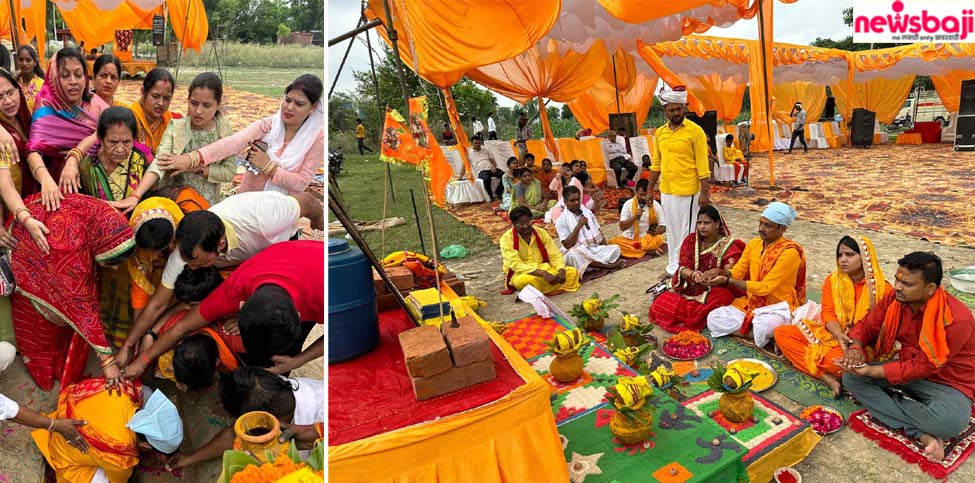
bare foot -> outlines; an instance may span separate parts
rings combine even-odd
[[[944,458],[944,444],[941,439],[931,435],[923,434],[919,439],[925,446],[923,454],[924,454],[930,462],[941,462]]]
[[[836,377],[831,374],[827,372],[822,375],[819,379],[829,386],[833,394],[834,399],[838,399],[840,395],[842,390],[842,386],[840,382]]]
[[[612,269],[621,269],[625,267],[625,261],[621,260],[618,261],[612,265]]]

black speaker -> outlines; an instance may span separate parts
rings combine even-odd
[[[959,116],[975,115],[975,79],[970,80],[966,80],[961,83],[959,112]]]
[[[706,111],[703,116],[698,116],[692,112],[686,112],[685,118],[699,125],[705,133],[710,147],[713,153],[717,156],[717,148],[715,138],[717,134],[717,111]]]
[[[851,144],[855,147],[868,147],[872,145],[876,116],[875,112],[860,108],[853,110],[852,116],[851,137]]]
[[[954,149],[957,151],[975,151],[975,115],[962,115],[957,118]]]
[[[833,121],[835,117],[835,97],[828,97],[820,119],[820,121]]]

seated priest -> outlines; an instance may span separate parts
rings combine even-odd
[[[731,305],[717,308],[708,315],[707,324],[713,336],[722,337],[738,331],[744,336],[751,330],[757,347],[762,347],[772,340],[775,328],[791,322],[791,312],[806,302],[806,265],[802,247],[795,242],[783,236],[788,226],[795,221],[796,213],[793,208],[783,202],[771,202],[762,214],[759,225],[759,237],[749,241],[740,259],[730,271],[723,269],[705,282],[711,286],[727,285],[745,291],[746,295],[735,299]]]
[[[575,268],[581,276],[589,267],[610,270],[623,268],[624,263],[620,258],[620,246],[607,244],[605,236],[601,232],[599,224],[594,214],[588,209],[582,206],[580,190],[574,186],[569,186],[563,189],[563,199],[566,209],[555,223],[557,233],[562,245],[563,255],[566,265]]]
[[[622,231],[622,235],[610,239],[609,243],[619,246],[621,250],[621,255],[625,258],[641,258],[647,254],[659,255],[663,253],[662,245],[666,242],[663,235],[666,231],[663,215],[662,208],[658,202],[652,200],[652,207],[648,204],[647,195],[649,181],[641,178],[636,185],[636,194],[624,203],[621,209],[619,226]]]
[[[899,260],[893,289],[850,332],[851,343],[837,364],[843,371],[843,385],[878,421],[895,430],[902,429],[908,436],[919,439],[928,460],[939,463],[945,458],[945,441],[958,435],[969,425],[975,393],[975,324],[971,310],[941,287],[942,265],[940,258],[929,252],[913,252]]]
[[[505,289],[502,294],[510,294],[527,286],[531,285],[546,295],[561,291],[575,292],[579,287],[579,274],[574,267],[566,267],[559,248],[545,230],[534,227],[532,221],[532,211],[528,208],[519,206],[511,210],[509,218],[513,226],[512,230],[505,232],[499,242],[502,254],[502,267],[505,279]]]

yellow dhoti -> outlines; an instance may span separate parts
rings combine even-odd
[[[622,236],[612,237],[608,243],[619,246],[621,250],[621,256],[625,258],[639,259],[646,255],[648,252],[659,249],[665,242],[663,235],[652,235],[648,234],[642,236],[637,240]]]
[[[529,274],[531,273],[516,274],[511,277],[511,284],[515,289],[520,290],[529,284],[544,294],[549,294],[560,290],[568,292],[574,292],[578,290],[580,286],[579,275],[576,269],[572,267],[565,267],[565,282],[560,284],[554,284],[550,283],[542,277]],[[553,275],[558,273],[559,270],[549,264],[540,264],[537,269],[543,270]]]

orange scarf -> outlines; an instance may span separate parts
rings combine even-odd
[[[143,109],[140,101],[135,101],[129,107],[135,116],[138,124],[138,138],[137,140],[149,148],[154,156],[155,156],[163,135],[169,123],[174,117],[171,111],[167,110],[154,126],[149,123]]]
[[[925,307],[918,344],[931,363],[938,367],[943,366],[946,361],[949,351],[946,339],[946,327],[952,324],[953,318],[948,302],[947,292],[940,286],[928,301]],[[903,306],[897,301],[887,308],[881,330],[873,352],[879,357],[887,355],[893,351],[895,342],[900,326]]]
[[[790,239],[783,239],[766,248],[758,276],[759,280],[767,276],[783,252],[788,249],[794,249],[799,253],[800,263],[796,278],[795,290],[797,294],[799,306],[805,304],[806,300],[806,263],[803,251],[800,245]],[[748,296],[746,316],[741,329],[741,334],[746,334],[750,331],[754,315],[752,310],[769,305],[767,296]]]
[[[632,214],[635,220],[634,227],[634,239],[639,243],[641,235],[640,232],[640,220],[638,215],[639,209],[639,200],[637,196],[634,196],[632,200]],[[651,227],[659,222],[654,208],[651,201],[645,208],[648,212],[648,225]]]

